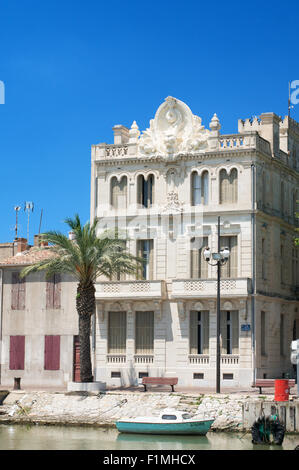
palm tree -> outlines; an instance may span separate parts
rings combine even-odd
[[[72,240],[60,232],[50,231],[42,234],[42,240],[50,244],[52,256],[25,268],[21,271],[21,278],[33,272],[45,271],[47,279],[56,273],[67,273],[73,276],[78,282],[76,300],[76,307],[78,315],[80,347],[80,382],[93,382],[90,348],[90,338],[91,318],[95,311],[95,283],[98,276],[103,275],[110,279],[115,274],[125,273],[129,274],[135,273],[141,260],[126,251],[126,239],[119,236],[118,232],[107,230],[98,237],[95,230],[99,219],[95,219],[92,225],[88,222],[83,226],[77,213],[74,218],[68,218],[64,221],[70,228],[74,236]]]

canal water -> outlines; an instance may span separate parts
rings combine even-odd
[[[2,425],[0,427],[0,450],[165,450],[283,450],[293,450],[299,443],[299,435],[286,435],[283,442],[282,446],[261,446],[253,445],[251,441],[251,434],[234,433],[208,432],[206,436],[165,436],[121,434],[114,428],[102,428],[59,426],[31,425]]]

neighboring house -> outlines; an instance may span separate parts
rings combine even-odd
[[[216,339],[216,269],[203,260],[203,247],[209,246],[213,252],[217,251],[217,218],[221,215],[221,246],[230,248],[230,260],[222,269],[221,294],[221,371],[222,387],[249,387],[255,376],[274,378],[292,372],[289,356],[289,346],[292,339],[299,336],[298,285],[298,251],[293,244],[296,202],[298,198],[299,160],[299,123],[287,117],[282,120],[273,113],[262,114],[259,118],[239,122],[239,134],[221,135],[219,119],[214,114],[208,130],[183,102],[170,97],[160,106],[148,129],[141,134],[135,121],[130,129],[120,125],[114,127],[114,145],[100,144],[92,146],[91,203],[91,220],[99,216],[102,229],[114,225],[126,230],[129,237],[128,247],[132,253],[144,257],[145,265],[135,276],[120,276],[110,282],[100,279],[96,286],[97,307],[96,344],[96,379],[111,385],[127,385],[136,383],[144,375],[178,376],[180,385],[215,387]]]
[[[15,243],[11,242],[12,243],[8,242],[9,243],[0,243],[0,261],[14,255],[15,250],[16,248]]]
[[[78,325],[75,302],[76,288],[76,282],[65,275],[56,275],[52,278],[47,280],[44,272],[31,274],[21,280],[19,273],[24,267],[37,261],[51,256],[51,248],[46,246],[27,247],[27,240],[18,238],[16,245],[16,254],[0,262],[0,337],[1,341],[0,360],[0,384],[12,386],[14,382],[14,377],[20,377],[22,386],[63,386],[74,379],[78,380],[79,367],[77,350],[78,346],[77,334]],[[38,236],[34,241],[38,246]]]

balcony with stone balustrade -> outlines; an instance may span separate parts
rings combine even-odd
[[[258,150],[271,156],[271,150],[270,143],[259,135],[257,131],[247,132],[247,133],[219,135],[217,139],[216,144],[212,147],[207,149],[207,152],[212,151],[221,151],[228,152],[244,150]],[[130,144],[99,144],[93,146],[94,159],[99,161],[106,160],[135,158],[138,154],[138,143]],[[149,155],[151,158],[153,155]],[[196,152],[194,152],[195,156]]]
[[[137,300],[163,300],[165,297],[165,282],[162,280],[134,280],[130,281],[110,281],[100,282],[96,284],[96,291],[95,295],[97,300]]]
[[[214,298],[217,294],[217,280],[213,279],[177,279],[172,281],[172,290],[171,297],[174,299],[191,299],[199,297]],[[220,281],[220,291],[222,297],[234,297],[247,296],[252,291],[250,278],[227,278]]]

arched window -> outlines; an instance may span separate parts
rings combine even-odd
[[[112,177],[111,182],[111,205],[116,209],[122,209],[127,207],[127,177],[123,176],[119,182],[116,177]]]
[[[237,169],[233,168],[228,175],[227,171],[223,168],[220,172],[220,204],[231,203],[236,203],[238,199],[238,174]]]
[[[152,206],[152,205],[154,201],[154,175],[150,174],[146,179],[143,175],[139,175],[137,181],[137,199],[138,203],[147,208]]]
[[[192,206],[203,204],[207,206],[209,197],[209,176],[208,171],[204,171],[200,176],[195,170],[191,175],[191,202]]]

